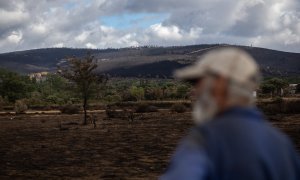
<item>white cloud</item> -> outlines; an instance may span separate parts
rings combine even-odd
[[[140,45],[135,39],[136,34],[127,34],[123,36],[122,36],[118,42],[120,45],[121,48],[123,44],[127,44],[127,46],[138,46]]]
[[[91,43],[87,43],[84,45],[88,48],[94,49],[98,47],[97,46]]]
[[[47,32],[47,27],[43,24],[35,24],[31,26],[32,31],[35,33],[39,34],[43,34]]]
[[[193,44],[197,42],[200,38],[202,34],[203,30],[203,28],[199,27],[193,27],[187,30],[183,29],[181,29],[178,27],[173,25],[169,26],[165,26],[160,23],[159,24],[155,24],[151,26],[144,32],[144,37],[145,38],[141,39],[142,44],[163,45],[167,46],[180,45],[184,45]]]
[[[0,52],[12,51],[25,49],[51,47],[80,47],[97,48],[120,47],[144,45],[181,45],[209,43],[225,43],[260,46],[288,51],[300,52],[300,2],[296,0],[228,0],[224,1],[220,0],[163,0],[116,0],[112,1],[106,0],[89,1],[71,0],[54,1],[44,0],[37,1],[31,0],[26,1],[10,0],[10,1],[0,1]],[[162,22],[155,22],[148,27],[133,27],[125,29],[109,26],[101,23],[101,18],[109,16],[117,16],[126,13],[133,14],[137,13],[168,14]]]
[[[82,33],[75,37],[75,40],[80,42],[84,42],[87,38],[89,34],[89,32],[85,31],[82,32]]]
[[[22,40],[22,35],[23,37],[22,32],[18,31],[13,31],[7,38],[7,39],[10,43],[17,44]]]
[[[55,44],[51,47],[54,47],[59,48],[64,47],[64,43],[60,42],[60,43]]]
[[[28,12],[23,8],[25,8],[23,3],[19,2],[21,3],[14,4],[13,10],[9,10],[0,8],[0,29],[15,27],[23,23],[28,21],[30,16]]]
[[[177,26],[162,26],[161,22],[160,24],[155,24],[150,27],[150,28],[154,35],[158,37],[159,38],[166,40],[178,40],[182,39],[182,35],[180,34],[179,29]]]

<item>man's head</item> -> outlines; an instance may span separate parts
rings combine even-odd
[[[194,118],[197,123],[202,123],[211,119],[218,114],[234,106],[250,106],[254,105],[253,91],[257,88],[260,78],[259,68],[254,59],[248,54],[240,49],[232,48],[223,48],[221,49],[211,51],[202,56],[196,64],[179,70],[175,72],[175,77],[193,83],[194,87],[192,91],[192,99],[194,100],[193,113]]]

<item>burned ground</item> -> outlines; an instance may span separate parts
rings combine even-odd
[[[136,115],[135,119],[131,121],[124,119],[107,119],[104,113],[97,113],[97,127],[94,129],[92,124],[85,126],[81,125],[82,119],[81,115],[46,115],[44,114],[15,116],[7,115],[0,117],[0,157],[1,161],[0,166],[0,179],[69,179],[73,178],[82,179],[156,179],[163,172],[176,145],[180,139],[188,130],[192,125],[190,113],[176,113],[165,111],[161,112],[148,113]],[[290,135],[299,149],[300,141],[299,131],[300,129],[300,114],[295,115],[279,115],[270,117],[273,124],[282,129]]]

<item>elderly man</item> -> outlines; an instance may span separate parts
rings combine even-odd
[[[193,95],[193,101],[194,103],[192,115],[196,125],[190,132],[188,136],[184,138],[177,149],[165,174],[159,179],[166,180],[217,180],[221,179],[226,180],[293,180],[300,179],[300,160],[290,140],[283,134],[269,124],[255,107],[253,92],[258,86],[260,77],[259,72],[259,68],[252,57],[242,50],[231,48],[224,48],[209,52],[202,57],[199,62],[194,65],[175,72],[175,76],[180,79],[192,82],[194,86]]]

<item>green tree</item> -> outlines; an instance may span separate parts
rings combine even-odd
[[[145,93],[143,88],[141,87],[132,86],[130,89],[130,94],[134,97],[135,97],[137,101],[141,101],[140,100],[144,99],[144,97]]]
[[[281,95],[281,89],[283,89],[288,86],[288,82],[285,80],[278,78],[274,78],[270,79],[264,82],[262,87],[264,87],[266,91],[266,89],[268,89],[272,91],[272,94],[279,95]]]
[[[91,54],[87,54],[84,58],[79,58],[75,57],[69,58],[67,60],[67,66],[61,67],[59,67],[58,72],[61,76],[65,78],[74,84],[79,92],[83,101],[84,119],[84,120],[83,124],[87,124],[87,115],[88,101],[95,92],[95,85],[103,83],[105,79],[104,76],[98,76],[95,72],[96,67],[97,69],[97,63],[96,65],[95,58]]]
[[[146,99],[153,100],[161,100],[163,97],[163,90],[161,88],[157,87],[149,87],[145,89],[145,95]]]
[[[14,72],[12,72],[2,69],[0,69],[0,93],[2,97],[6,97],[10,102],[15,102],[16,100],[29,97],[31,92],[33,92],[35,89],[34,81],[32,80],[27,76],[23,76],[18,74]]]
[[[66,80],[57,74],[48,74],[46,78],[45,82],[50,85],[52,91],[58,92],[65,89],[67,83]]]
[[[185,98],[183,99],[187,98],[189,90],[189,87],[185,85],[180,85],[177,89],[177,97],[180,98]]]
[[[261,89],[263,94],[273,93],[275,89],[276,89],[274,85],[267,82],[263,82],[260,86]]]

